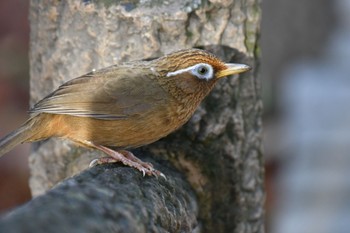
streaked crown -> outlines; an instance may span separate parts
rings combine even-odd
[[[181,50],[167,55],[160,58],[156,61],[160,72],[174,72],[194,66],[198,64],[208,64],[212,66],[215,72],[218,71],[227,69],[227,67],[223,61],[222,61],[214,55],[206,51],[198,49],[189,49],[185,50]]]

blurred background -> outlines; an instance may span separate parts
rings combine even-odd
[[[1,0],[0,3],[0,137],[2,137],[7,133],[19,126],[28,116],[27,111],[29,107],[29,64],[28,60],[29,38],[29,28],[28,13],[29,1],[25,0]],[[0,214],[17,205],[26,201],[30,198],[30,193],[28,185],[28,180],[29,174],[27,157],[29,153],[29,144],[24,144],[14,149],[5,156],[1,158],[0,167]]]
[[[264,141],[266,161],[267,219],[267,232],[282,233],[343,233],[350,232],[350,152],[350,110],[347,106],[350,100],[350,0],[301,0],[297,1],[283,0],[262,0],[261,46],[263,51],[261,76],[263,88],[264,112]],[[28,117],[29,87],[28,47],[29,39],[28,0],[0,0],[0,137],[19,126]],[[30,192],[27,184],[29,175],[26,156],[29,152],[29,145],[24,145],[17,148],[0,160],[0,214],[30,199]]]

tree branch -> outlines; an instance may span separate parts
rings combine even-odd
[[[191,232],[199,230],[197,219],[198,208],[195,195],[182,175],[167,165],[160,165],[156,162],[151,162],[166,175],[168,179],[151,177],[142,177],[142,174],[134,169],[115,164],[98,166],[84,171],[80,174],[64,181],[45,194],[38,197],[4,217],[0,221],[0,232],[119,232]]]

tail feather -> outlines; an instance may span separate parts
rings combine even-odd
[[[32,124],[29,124],[29,121],[22,126],[9,134],[0,140],[0,157],[2,156],[11,150],[16,146],[24,142],[29,139],[32,135]]]

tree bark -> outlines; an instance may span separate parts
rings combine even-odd
[[[38,197],[0,220],[0,232],[10,233],[14,232],[29,233],[38,232],[53,233],[72,232],[76,233],[109,232],[123,233],[130,232],[136,233],[157,232],[196,232],[199,227],[196,216],[198,211],[195,195],[186,181],[177,173],[168,168],[168,179],[152,179],[142,178],[137,171],[123,167],[111,165],[103,165],[85,171],[80,174],[61,183],[44,195]]]
[[[259,48],[258,42],[260,15],[259,0],[163,1],[115,1],[80,1],[32,0],[30,9],[31,31],[31,49],[30,54],[32,103],[36,102],[66,81],[95,69],[126,61],[157,57],[175,50],[193,47],[200,47],[210,50],[228,62],[244,62],[254,66],[254,71],[241,75],[239,79],[228,78],[220,81],[210,95],[205,100],[188,123],[178,131],[159,141],[141,149],[136,155],[148,153],[158,161],[169,160],[190,184],[197,196],[199,212],[197,218],[203,232],[263,232],[263,164],[261,146],[261,117],[262,105],[260,97],[260,84],[258,80],[258,70]],[[34,195],[42,194],[63,179],[78,173],[87,167],[90,160],[102,154],[76,147],[69,142],[56,139],[51,139],[43,142],[35,144],[30,160],[32,175],[30,183]],[[168,169],[162,166],[158,169],[167,175]],[[123,168],[132,173],[132,168]]]

